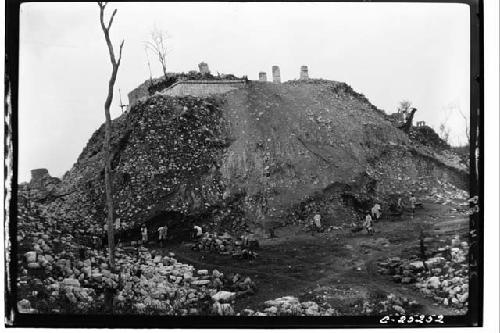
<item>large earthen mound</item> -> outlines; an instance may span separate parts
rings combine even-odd
[[[302,221],[319,211],[327,224],[348,222],[375,200],[385,203],[394,193],[425,192],[440,181],[447,181],[460,188],[467,189],[468,175],[465,167],[443,152],[413,141],[403,132],[392,125],[385,114],[344,83],[322,80],[305,80],[276,84],[261,82],[250,82],[244,87],[222,95],[204,98],[189,96],[182,97],[157,95],[137,101],[129,112],[113,121],[113,145],[112,160],[115,209],[123,228],[132,228],[157,216],[182,216],[187,221],[196,221],[207,227],[235,231],[246,229],[265,229],[273,225]],[[49,205],[44,213],[49,218],[71,221],[74,226],[87,231],[100,233],[105,218],[102,146],[104,131],[102,126],[91,138],[73,167],[63,178],[58,190],[61,195]]]

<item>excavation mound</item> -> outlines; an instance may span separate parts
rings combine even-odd
[[[226,93],[202,97],[190,96],[169,96],[160,93],[138,100],[128,112],[113,121],[112,161],[115,212],[120,221],[118,229],[131,229],[158,216],[176,216],[187,223],[197,223],[209,229],[235,233],[246,230],[266,230],[275,226],[304,221],[319,212],[325,224],[333,225],[359,219],[358,214],[376,201],[386,204],[394,194],[404,195],[411,191],[424,193],[444,182],[466,190],[468,183],[468,169],[456,160],[451,152],[433,148],[414,141],[389,121],[387,115],[345,83],[322,80],[298,80],[280,84],[250,81]],[[92,136],[75,164],[58,185],[58,194],[42,213],[47,218],[62,221],[86,232],[102,234],[105,217],[103,149],[104,129],[102,125]]]

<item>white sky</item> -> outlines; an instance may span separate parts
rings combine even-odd
[[[171,50],[168,60],[168,71],[194,71],[200,61],[207,61],[212,72],[231,73],[257,79],[259,71],[266,71],[270,79],[272,65],[280,65],[282,80],[298,78],[300,65],[309,65],[309,76],[346,82],[380,108],[394,113],[400,100],[409,99],[418,109],[414,120],[423,120],[436,129],[444,121],[450,129],[450,140],[455,144],[465,142],[465,121],[457,110],[469,116],[469,6],[460,4],[299,3],[109,3],[106,14],[118,9],[110,34],[117,50],[120,39],[125,39],[122,64],[119,70],[112,110],[113,117],[120,115],[118,88],[121,88],[123,102],[128,103],[126,94],[149,77],[143,45],[154,26],[169,31]],[[21,6],[19,113],[19,181],[30,180],[29,170],[42,167],[48,168],[51,175],[60,176],[71,167],[92,134],[104,120],[103,108],[111,66],[99,20],[99,7],[94,3],[26,3]],[[149,55],[155,76],[161,76],[161,68],[154,56]]]

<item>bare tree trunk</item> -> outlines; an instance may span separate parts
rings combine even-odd
[[[100,9],[100,21],[107,45],[112,66],[112,71],[108,86],[108,94],[104,105],[105,113],[105,136],[104,149],[105,171],[105,183],[106,201],[107,217],[108,235],[109,257],[109,265],[111,270],[115,271],[115,265],[114,254],[115,250],[114,239],[114,216],[113,193],[112,186],[111,163],[110,154],[111,156],[111,134],[112,130],[111,125],[110,107],[113,99],[113,91],[119,66],[120,66],[122,51],[124,41],[121,41],[118,61],[116,60],[109,34],[109,30],[110,28],[117,10],[114,10],[107,26],[104,21],[104,11],[107,3],[98,2]]]
[[[105,181],[106,203],[107,215],[108,235],[109,257],[109,265],[111,270],[114,271],[115,267],[114,258],[115,245],[114,244],[114,215],[113,194],[111,178],[111,163],[110,159],[111,139],[111,120],[108,102],[105,105],[105,137],[104,148],[105,170]],[[110,95],[112,99],[114,79],[111,79],[109,83],[108,100]]]
[[[162,63],[163,72],[164,74],[164,78],[167,79],[166,64]]]
[[[151,85],[153,81],[152,77],[152,74],[150,64],[148,53],[147,51],[148,49],[149,48],[145,47],[145,51],[147,60],[147,64],[149,69],[150,77],[150,83]]]
[[[151,32],[151,41],[146,42],[146,47],[152,50],[158,57],[158,59],[162,67],[164,78],[167,79],[166,62],[167,49],[165,39],[168,38],[167,32],[156,29]]]

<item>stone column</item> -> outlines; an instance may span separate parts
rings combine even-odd
[[[306,66],[301,66],[300,74],[300,78],[301,80],[305,80],[309,79],[308,71],[308,67]]]
[[[273,83],[281,83],[280,70],[279,66],[272,66]]]
[[[265,82],[267,81],[267,77],[266,72],[259,72],[259,81]]]
[[[42,182],[45,177],[49,176],[48,170],[44,168],[39,168],[41,169],[35,169],[31,170],[31,175],[30,186],[34,188],[41,188],[42,186]]]
[[[210,74],[210,71],[207,63],[203,62],[202,62],[198,65],[200,73],[203,74]]]

